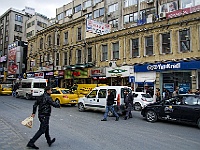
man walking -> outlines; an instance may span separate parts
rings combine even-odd
[[[39,137],[43,134],[45,134],[45,137],[49,146],[51,146],[51,144],[55,142],[55,138],[51,139],[49,133],[49,121],[51,113],[51,106],[58,108],[60,108],[60,106],[59,102],[54,102],[50,96],[52,92],[51,89],[52,91],[51,87],[47,86],[45,89],[45,91],[42,97],[35,102],[33,106],[33,110],[32,117],[35,117],[36,109],[37,111],[37,106],[39,106],[38,111],[38,116],[40,123],[40,127],[39,129],[32,139],[28,142],[27,147],[35,149],[39,149],[40,148],[34,145],[36,144],[34,144]]]
[[[115,111],[113,106],[114,102],[114,95],[110,92],[112,91],[108,90],[107,103],[106,110],[104,114],[104,118],[100,121],[107,121],[108,112],[110,111],[116,116],[116,120],[114,121],[118,121],[119,120],[119,116]]]
[[[126,117],[125,115],[124,120],[127,120],[128,118],[132,118],[132,113],[131,113],[133,102],[133,95],[131,91],[130,93],[128,89],[125,89],[124,92],[124,100],[126,111]]]

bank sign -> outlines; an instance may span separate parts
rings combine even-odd
[[[184,61],[176,62],[160,63],[156,64],[152,64],[138,65],[134,66],[134,71],[137,72],[146,72],[153,71],[160,72],[170,70],[193,70],[200,69],[200,60],[196,61],[197,60],[193,60],[191,61],[187,61],[189,62]]]

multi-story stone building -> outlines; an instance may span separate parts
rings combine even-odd
[[[182,2],[181,9],[178,7],[181,1],[169,1],[165,0],[157,2],[151,3],[141,2],[147,5],[157,5],[161,7],[156,7],[156,11],[160,19],[156,19],[152,22],[145,22],[144,24],[140,18],[136,25],[126,24],[117,30],[104,35],[91,36],[86,30],[86,17],[81,15],[86,10],[77,11],[80,6],[79,1],[75,1],[63,7],[62,11],[57,8],[57,15],[73,8],[70,12],[77,12],[62,19],[59,19],[58,23],[45,29],[40,31],[35,37],[30,38],[29,42],[29,46],[32,50],[29,59],[30,64],[35,64],[29,68],[29,72],[43,72],[45,78],[58,78],[60,82],[59,86],[64,86],[73,79],[78,83],[106,83],[110,85],[128,85],[132,82],[137,90],[147,90],[146,87],[153,89],[159,88],[161,89],[166,88],[171,92],[178,86],[181,94],[190,89],[194,90],[200,87],[200,83],[199,62],[200,56],[199,52],[200,48],[199,41],[199,14],[198,10],[200,10],[198,3],[194,3],[194,6],[187,8],[186,4]],[[93,6],[99,9],[109,1],[102,1]],[[162,8],[166,5],[166,13]],[[106,20],[106,15],[101,17]],[[172,4],[176,8],[172,10]],[[108,3],[104,8],[109,7]],[[66,73],[63,75],[63,70]],[[90,66],[87,64],[94,64]],[[93,18],[93,10],[92,15]]]
[[[17,10],[12,8],[8,9],[5,13],[0,16],[0,67],[0,80],[6,80],[6,76],[9,75],[8,72],[8,63],[7,61],[9,56],[8,55],[9,45],[12,45],[9,47],[13,47],[13,45],[19,45],[15,43],[19,43],[17,41],[25,41],[20,43],[26,43],[27,39],[28,38],[35,35],[37,31],[38,31],[51,25],[50,20],[46,17],[40,14],[36,13],[35,14],[35,9],[29,7],[25,7],[25,9],[21,11],[22,10]],[[19,67],[17,68],[23,68],[23,66],[26,66],[26,61],[25,61],[27,56],[22,56],[21,54],[17,54],[23,57],[23,62],[21,58],[21,61],[17,64],[13,64],[17,66]],[[26,54],[27,54],[27,50],[26,48],[26,52],[21,51],[21,53]],[[16,74],[11,76],[16,77]],[[18,73],[18,75],[20,71],[18,69]],[[20,66],[17,65],[22,65]]]

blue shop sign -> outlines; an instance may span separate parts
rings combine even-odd
[[[137,72],[146,72],[153,71],[160,72],[170,70],[193,70],[200,69],[200,60],[196,61],[197,60],[193,60],[188,62],[183,61],[177,62],[172,62],[162,63],[152,64],[138,65],[134,66],[134,71]]]

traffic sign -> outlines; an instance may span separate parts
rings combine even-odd
[[[135,81],[135,76],[129,76],[129,81],[130,83],[134,83]]]

